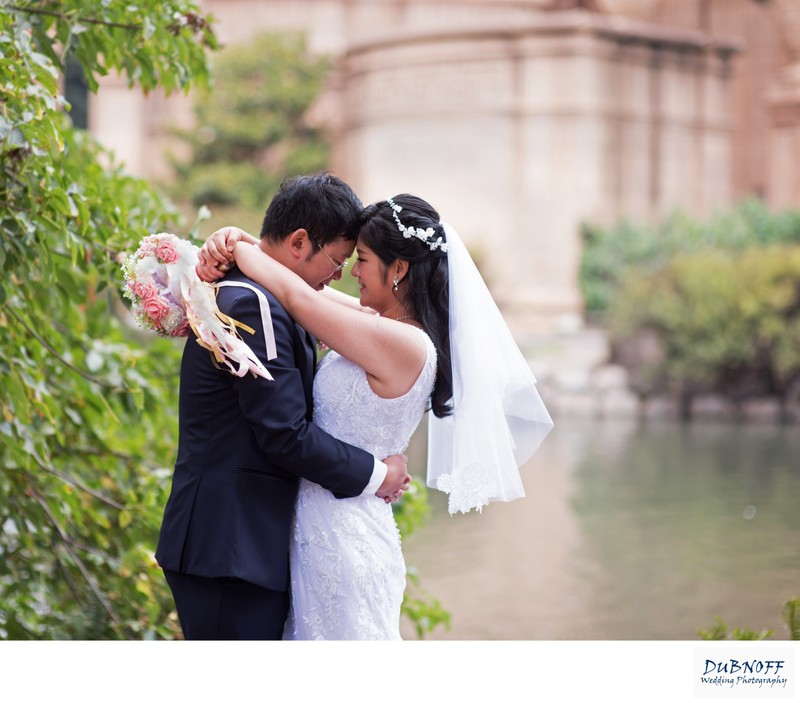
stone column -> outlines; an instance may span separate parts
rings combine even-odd
[[[768,100],[771,128],[769,143],[768,195],[770,206],[777,209],[795,207],[800,203],[800,3],[795,0],[773,0],[778,16],[778,22],[789,56],[789,62],[780,72],[768,93]]]
[[[603,8],[610,13],[638,20],[649,21],[653,19],[653,15],[658,5],[659,0],[600,0]]]
[[[166,154],[170,153],[180,157],[188,156],[187,145],[172,135],[171,128],[190,128],[194,123],[191,98],[182,92],[167,96],[159,89],[146,95],[138,88],[129,88],[126,78],[115,74],[110,74],[99,80],[100,88],[96,94],[90,93],[88,103],[89,130],[102,145],[113,154],[116,162],[123,165],[132,176],[165,181],[174,175]]]
[[[616,16],[577,10],[562,12],[543,12],[523,23],[402,33],[352,46],[345,61],[347,177],[367,201],[406,191],[428,198],[459,231],[472,251],[505,315],[519,335],[573,328],[582,324],[583,307],[578,281],[581,250],[580,227],[585,220],[609,224],[626,215],[639,220],[679,209],[700,215],[727,204],[731,197],[730,153],[731,129],[728,60],[732,49],[697,32],[666,29]]]

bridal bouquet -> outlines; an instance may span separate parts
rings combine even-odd
[[[126,282],[123,293],[132,303],[132,311],[137,322],[142,328],[154,331],[160,336],[187,336],[190,327],[180,287],[181,269],[192,268],[197,260],[196,250],[191,243],[170,234],[159,233],[144,238],[136,252],[127,258],[122,267]]]
[[[249,372],[272,381],[271,376],[262,363],[238,334],[237,326],[253,334],[254,330],[234,320],[220,311],[216,303],[215,286],[200,280],[195,270],[198,248],[188,241],[166,232],[145,236],[136,252],[127,257],[122,266],[125,282],[123,293],[132,303],[132,311],[137,322],[142,328],[156,332],[160,336],[187,337],[190,327],[195,333],[199,344],[212,352],[217,362],[224,364],[231,373],[240,377]]]

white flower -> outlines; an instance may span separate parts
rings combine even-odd
[[[186,316],[180,308],[172,306],[166,316],[161,320],[161,324],[166,332],[170,333],[179,328],[184,323]]]

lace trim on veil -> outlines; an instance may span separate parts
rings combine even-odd
[[[488,505],[493,497],[499,494],[500,488],[495,469],[487,465],[476,462],[465,466],[462,466],[452,472],[440,475],[436,481],[436,488],[448,494],[448,508],[450,515],[458,512],[467,513],[474,509],[481,513],[483,506]]]

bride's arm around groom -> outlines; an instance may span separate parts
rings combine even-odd
[[[218,290],[218,309],[254,332],[241,333],[274,380],[247,374],[240,378],[220,368],[192,333],[187,340],[180,373],[179,444],[170,497],[166,506],[156,556],[172,589],[186,639],[267,639],[280,637],[287,610],[289,532],[300,477],[316,482],[342,497],[359,495],[365,491],[386,496],[402,491],[406,478],[404,457],[391,458],[384,464],[368,453],[331,437],[311,422],[313,378],[317,351],[311,338],[266,290],[235,269],[224,278],[230,284]],[[298,228],[266,246],[271,254],[299,264],[298,274],[313,282],[320,263],[307,257],[312,251],[306,230]],[[326,176],[321,184],[303,178],[280,193],[272,203],[307,198],[310,184],[317,198],[336,192],[340,204],[343,184]],[[356,198],[351,207],[340,207],[343,221],[361,209]],[[269,353],[264,320],[270,319],[275,348]],[[336,232],[346,231],[340,223],[325,223]]]

